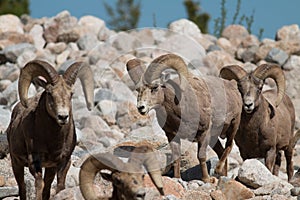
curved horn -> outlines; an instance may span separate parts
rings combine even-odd
[[[44,61],[38,60],[35,60],[28,62],[21,70],[18,84],[18,88],[20,100],[22,105],[27,108],[28,106],[28,101],[27,103],[28,95],[28,91],[31,81],[35,78],[39,76],[41,76],[45,78],[47,82],[48,83],[54,85],[58,80],[58,74],[55,69],[51,65]]]
[[[233,79],[237,81],[237,82],[247,75],[247,72],[241,67],[237,65],[228,65],[230,66],[226,66],[221,69],[220,74],[219,76],[224,79],[228,80],[232,80]]]
[[[145,71],[146,67],[143,62],[139,59],[132,59],[128,61],[126,65],[127,69],[128,72],[130,77],[136,86],[138,84]]]
[[[144,74],[144,79],[147,84],[151,84],[153,80],[159,79],[161,75],[162,72],[166,69],[170,68],[176,70],[179,76],[180,80],[181,89],[184,89],[185,87],[184,79],[188,80],[189,73],[187,67],[187,66],[182,58],[174,54],[166,54],[157,58],[151,62],[151,63]]]
[[[164,196],[163,185],[161,169],[159,162],[159,160],[157,159],[152,147],[151,147],[147,145],[143,145],[143,146],[136,147],[132,153],[132,155],[129,160],[129,163],[138,163],[142,162],[149,174],[149,177],[150,175],[152,181],[162,196],[163,194]]]
[[[96,175],[99,171],[103,169],[107,169],[113,172],[116,171],[120,171],[117,169],[121,169],[124,168],[124,164],[120,159],[113,155],[109,153],[98,153],[100,154],[92,155],[85,160],[81,167],[79,175],[80,189],[83,196],[86,200],[92,200],[99,199],[96,194],[94,190],[94,180]]]
[[[285,84],[285,78],[284,74],[282,70],[278,65],[272,64],[262,64],[254,70],[253,75],[254,76],[262,80],[264,80],[267,78],[271,78],[276,82],[277,88],[277,98],[275,104],[277,106],[280,104],[284,96],[286,87]]]
[[[295,148],[295,146],[300,138],[300,129],[298,129],[294,135],[291,143],[293,148],[294,146]]]
[[[81,82],[88,110],[91,110],[94,104],[94,86],[93,73],[91,69],[87,63],[83,62],[75,62],[67,69],[63,75],[63,77],[67,84],[71,86],[75,84],[76,79],[79,78]]]

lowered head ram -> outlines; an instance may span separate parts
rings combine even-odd
[[[141,60],[133,59],[127,62],[127,69],[131,78],[135,84],[138,92],[137,103],[137,108],[141,114],[145,115],[153,108],[156,112],[156,116],[159,124],[165,132],[171,147],[174,164],[174,176],[180,178],[180,139],[189,139],[187,140],[198,142],[198,158],[202,171],[202,180],[206,182],[215,181],[209,177],[206,162],[206,152],[208,145],[211,145],[219,158],[219,162],[215,170],[218,174],[227,175],[227,157],[231,150],[233,145],[233,140],[239,125],[242,106],[241,96],[234,82],[221,79],[217,77],[209,77],[205,79],[201,77],[196,77],[189,73],[187,66],[182,58],[174,54],[167,54],[159,57],[152,61],[147,70]],[[162,78],[162,72],[169,68],[177,71],[179,77],[174,79]],[[224,149],[218,137],[227,138],[226,144]]]
[[[79,178],[80,184],[80,189],[83,195],[86,200],[107,199],[107,198],[97,196],[94,186],[94,181],[96,174],[102,170],[106,169],[112,172],[110,175],[106,175],[105,178],[111,181],[113,186],[113,193],[110,199],[115,200],[140,200],[144,199],[146,192],[143,186],[143,182],[144,172],[142,165],[144,165],[150,176],[154,184],[159,191],[162,196],[164,194],[163,185],[159,161],[156,158],[152,148],[148,146],[139,146],[134,149],[127,163],[125,163],[120,159],[114,155],[109,153],[99,153],[95,155],[92,155],[85,160],[81,167]]]
[[[94,91],[94,83],[92,70],[86,63],[80,62],[75,62],[67,69],[63,75],[59,75],[54,68],[46,62],[39,60],[33,60],[25,65],[21,70],[18,86],[20,101],[13,109],[10,123],[7,132],[12,165],[13,171],[18,185],[20,200],[26,200],[26,186],[24,180],[24,167],[28,167],[35,179],[36,199],[41,200],[49,199],[51,184],[57,173],[57,192],[65,188],[65,178],[70,165],[70,158],[76,144],[76,140],[75,127],[72,114],[72,104],[73,86],[78,77],[81,81],[86,99],[87,106],[90,111],[93,106]],[[44,87],[44,91],[28,99],[28,88],[34,79],[40,86]],[[44,181],[42,175],[42,168],[45,168]]]
[[[285,78],[284,73],[279,66],[272,64],[262,64],[253,71],[249,73],[239,66],[235,65],[227,66],[221,69],[220,74],[221,77],[229,80],[233,79],[237,81],[237,84],[243,100],[243,110],[241,118],[240,126],[235,138],[236,143],[239,148],[243,160],[251,158],[264,158],[267,167],[273,174],[278,175],[281,162],[281,150],[283,150],[286,158],[286,168],[289,181],[293,175],[293,161],[292,163],[293,150],[295,143],[294,127],[295,123],[295,112],[293,104],[290,98],[285,93]],[[271,78],[276,82],[277,90],[262,91],[266,78]]]

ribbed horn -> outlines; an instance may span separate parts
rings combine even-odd
[[[272,64],[262,64],[254,70],[253,75],[254,76],[259,79],[264,80],[267,78],[271,78],[276,82],[277,88],[277,98],[275,104],[277,106],[280,104],[285,94],[286,87],[285,82],[285,78],[284,74],[282,70],[278,65]]]
[[[87,63],[83,62],[75,62],[67,69],[63,75],[63,77],[67,84],[71,86],[75,84],[76,79],[79,78],[82,85],[82,88],[84,93],[87,106],[88,110],[92,109],[94,105],[94,84],[93,73],[91,69]]]
[[[132,153],[132,155],[129,160],[129,163],[140,163],[144,165],[152,181],[162,196],[163,195],[164,195],[163,185],[161,169],[159,161],[156,156],[153,150],[153,148],[147,145],[142,145],[144,146],[140,146],[136,147]]]
[[[296,147],[295,146],[300,138],[300,129],[298,129],[294,135],[291,144],[292,142],[292,147]]]
[[[113,155],[109,153],[98,153],[100,154],[92,155],[86,159],[84,163],[82,164],[79,175],[80,189],[83,196],[86,200],[93,200],[100,199],[96,194],[95,190],[94,189],[94,180],[96,175],[99,171],[103,169],[107,169],[113,172],[116,171],[120,171],[120,169],[124,169],[124,164],[120,159]]]
[[[136,58],[128,61],[126,65],[128,73],[130,77],[136,86],[140,81],[143,75],[145,71],[146,67],[143,62],[139,59],[136,59]]]
[[[247,72],[241,67],[237,65],[228,65],[230,66],[226,66],[221,69],[220,74],[219,76],[224,79],[228,80],[232,80],[233,79],[237,81],[237,82],[247,75]]]
[[[21,70],[18,85],[18,89],[20,100],[22,105],[27,108],[28,106],[28,91],[31,81],[35,78],[39,76],[40,76],[44,77],[49,84],[55,85],[58,80],[58,74],[55,69],[55,68],[51,66],[51,65],[44,61],[38,60],[35,60],[28,62]]]
[[[165,70],[169,68],[176,70],[179,76],[181,89],[184,90],[186,85],[185,79],[187,81],[189,76],[189,72],[188,71],[187,66],[182,58],[174,54],[166,54],[157,58],[151,62],[151,63],[144,74],[144,80],[146,84],[150,84],[155,80],[159,79],[161,77],[161,73]]]
[[[148,153],[144,162],[144,165],[148,172],[154,184],[162,196],[163,195],[164,195],[163,185],[162,174],[160,167],[159,161],[156,157],[153,151],[152,153]]]

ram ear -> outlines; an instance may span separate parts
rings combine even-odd
[[[180,87],[180,85],[179,85],[174,81],[171,79],[169,79],[166,83],[172,86],[174,90],[175,94],[174,101],[177,106],[181,100],[182,96],[182,91]]]
[[[50,83],[47,83],[46,79],[41,76],[39,76],[35,78],[32,80],[32,83],[37,87],[41,87],[46,88],[46,85]]]
[[[169,73],[162,73],[160,77],[160,80],[162,84],[163,84],[169,81],[171,76]]]
[[[181,99],[182,93],[182,91],[180,87],[176,82],[171,79],[171,77],[170,73],[161,73],[160,80],[160,84],[165,88],[168,83],[171,87],[173,87],[175,94],[175,96],[174,101],[176,105],[178,105]]]
[[[101,177],[106,180],[112,182],[112,173],[110,173],[100,172]]]

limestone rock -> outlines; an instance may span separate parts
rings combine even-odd
[[[22,34],[24,33],[23,28],[23,26],[20,20],[17,16],[11,14],[8,14],[0,16],[0,33],[9,32],[16,32]]]
[[[242,165],[239,170],[238,177],[239,181],[240,181],[246,185],[254,188],[258,188],[264,185],[266,185],[276,181],[278,181],[279,178],[275,176],[267,169],[265,165],[258,160],[256,159],[246,159]]]

